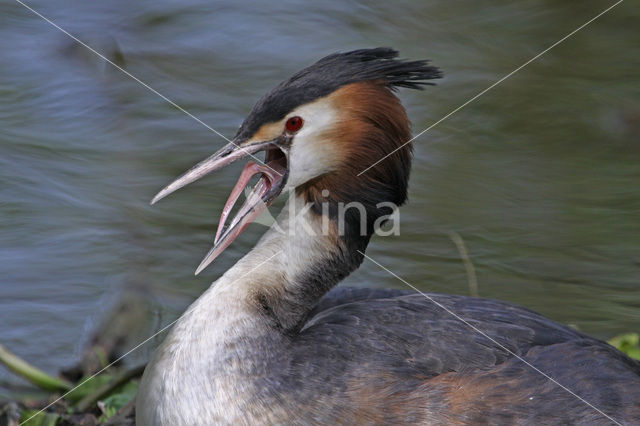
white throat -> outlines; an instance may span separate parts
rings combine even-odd
[[[146,368],[140,387],[137,404],[138,425],[159,425],[229,423],[243,422],[252,417],[255,404],[249,405],[246,399],[251,394],[256,371],[267,374],[268,357],[278,356],[278,351],[286,350],[287,338],[281,330],[300,320],[309,302],[297,296],[301,286],[300,279],[324,256],[336,249],[336,237],[323,235],[321,217],[311,211],[298,196],[289,200],[274,226],[263,236],[255,247],[223,275],[192,304],[177,322]],[[319,298],[326,289],[308,297]],[[299,212],[295,217],[291,218],[291,211]]]

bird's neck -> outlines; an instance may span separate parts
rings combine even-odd
[[[285,417],[277,417],[287,412],[273,408],[282,402],[279,395],[286,383],[289,348],[293,337],[305,323],[316,302],[333,286],[358,266],[369,238],[339,238],[335,221],[323,224],[322,215],[305,205],[302,198],[295,197],[285,206],[276,223],[261,239],[254,249],[235,264],[192,304],[176,323],[146,369],[140,387],[137,410],[140,424],[200,424],[204,414],[211,424],[236,424],[243,419],[248,423],[282,423]],[[268,377],[268,385],[260,381]]]
[[[259,318],[263,324],[276,328],[284,334],[292,334],[299,331],[313,307],[323,295],[359,266],[362,261],[364,251],[369,240],[369,235],[361,236],[351,232],[349,226],[360,229],[357,224],[343,224],[344,235],[340,236],[336,218],[331,219],[315,206],[309,205],[303,197],[292,195],[274,224],[253,249],[216,281],[206,296],[213,296],[211,302],[218,306],[241,306],[249,317]]]

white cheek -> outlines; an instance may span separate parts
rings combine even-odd
[[[315,177],[332,170],[334,163],[335,151],[330,150],[328,144],[315,140],[303,145],[293,145],[290,153],[289,170],[289,175],[287,183],[287,187],[295,187],[302,184]]]
[[[331,170],[336,166],[338,160],[337,153],[332,141],[326,139],[326,131],[336,125],[336,113],[328,104],[312,104],[300,108],[292,115],[300,115],[305,121],[303,128],[295,135],[289,156],[289,174],[287,188],[292,188],[302,184],[315,177]]]

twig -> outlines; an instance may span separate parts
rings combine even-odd
[[[463,262],[466,270],[470,295],[475,297],[479,297],[477,278],[476,276],[475,269],[469,257],[467,249],[465,244],[462,238],[456,231],[451,231],[447,233],[456,246]]]

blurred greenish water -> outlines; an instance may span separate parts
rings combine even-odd
[[[21,356],[53,373],[76,360],[89,333],[123,288],[140,282],[150,286],[156,327],[178,316],[185,306],[254,244],[266,228],[254,225],[229,250],[198,278],[192,272],[210,246],[220,210],[243,165],[236,164],[150,208],[148,201],[168,181],[224,144],[222,139],[89,52],[14,1],[0,0],[0,341]],[[367,254],[423,290],[468,294],[466,272],[448,231],[462,235],[478,275],[480,295],[516,302],[602,338],[637,329],[640,324],[640,56],[639,9],[627,1],[417,140],[409,203],[401,211],[401,236],[374,239]],[[602,1],[430,2],[369,3],[333,2],[306,4],[251,1],[237,4],[209,2],[74,2],[57,0],[28,3],[230,138],[257,98],[282,79],[327,54],[362,47],[395,46],[405,58],[430,58],[447,76],[425,92],[401,91],[416,134],[610,5]],[[368,261],[346,284],[403,288],[403,284]],[[144,360],[151,346],[134,355]],[[0,369],[0,382],[9,377]]]

